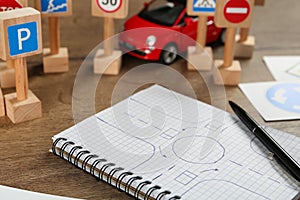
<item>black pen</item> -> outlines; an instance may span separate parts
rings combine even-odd
[[[300,167],[299,163],[295,160],[278,144],[262,126],[258,123],[245,111],[239,106],[230,100],[229,103],[231,107],[234,112],[239,118],[248,128],[267,148],[275,159],[286,168],[293,177],[300,182]]]

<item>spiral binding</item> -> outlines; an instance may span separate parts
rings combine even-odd
[[[78,164],[81,157],[86,154],[89,154],[90,152],[86,150],[82,150],[84,151],[80,151],[76,156],[73,163],[75,166],[79,167],[79,165]]]
[[[155,198],[158,200],[160,200],[165,196],[171,194],[171,192],[167,190],[165,191],[164,191],[158,194],[159,195]]]
[[[113,177],[115,173],[119,171],[123,171],[124,169],[125,168],[118,167],[113,169],[109,172],[109,173],[107,177],[107,182],[111,185],[113,184],[111,182]]]
[[[102,159],[96,159],[92,164],[90,170],[90,175],[91,173],[94,177],[95,176],[94,172],[97,165],[102,162],[106,162],[108,160]]]
[[[144,181],[140,183],[139,184],[136,188],[134,194],[134,198],[135,196],[138,200],[139,194],[140,192],[143,187],[147,185],[150,185],[152,183],[149,181]]]
[[[72,147],[72,149],[70,151],[67,159],[69,163],[70,162],[71,163],[74,152],[79,149],[83,149],[82,148],[81,146],[76,146]]]
[[[152,193],[156,190],[161,189],[161,187],[157,185],[156,185],[152,187],[148,189],[148,190],[144,197],[144,200],[148,200],[151,196]]]
[[[121,173],[117,179],[116,185],[117,189],[121,190],[121,185],[122,181],[126,176],[130,176],[134,174],[132,172],[128,172],[124,171],[126,172]]]
[[[86,171],[86,167],[90,159],[91,160],[92,158],[96,158],[99,156],[95,155],[89,155],[83,160],[82,165],[82,170]]]
[[[101,180],[105,181],[109,184],[114,186],[121,191],[121,186],[125,177],[132,176],[127,181],[123,190],[128,194],[130,194],[131,185],[136,181],[141,181],[143,178],[140,176],[134,176],[133,172],[125,171],[125,169],[121,167],[113,167],[116,165],[113,163],[107,162],[107,160],[99,157],[98,155],[93,154],[89,151],[84,149],[80,146],[76,146],[74,142],[69,141],[65,138],[60,137],[56,139],[53,143],[52,148],[52,152],[56,155],[66,160],[74,165],[79,168],[80,158],[86,155],[82,162],[81,167],[82,170],[87,171],[87,167],[90,160],[95,159],[90,166],[89,173]],[[157,185],[150,187],[143,195],[141,192],[144,187],[153,183],[147,180],[139,183],[133,192],[133,196],[138,199],[140,196],[144,200],[150,200],[151,196],[155,190],[159,190],[162,188]],[[155,199],[157,200],[161,200],[167,195],[171,195],[171,191],[166,190],[159,193]],[[115,185],[113,185],[112,181],[116,172],[124,171],[116,178]],[[68,146],[72,146],[69,152],[67,157],[64,156],[66,150]],[[182,198],[176,195],[168,199],[171,200],[177,200]],[[104,174],[108,168],[112,168],[107,174],[106,180],[104,180]],[[56,151],[57,145],[60,143],[62,143],[61,147],[59,148],[59,152]],[[98,170],[95,169],[99,169],[97,175],[94,173]],[[97,166],[101,166],[101,169],[97,168]]]
[[[70,141],[66,142],[62,145],[60,153],[60,157],[64,158],[64,152],[67,146],[70,145],[74,145],[74,143]]]
[[[133,176],[135,177],[132,177],[129,179],[125,185],[125,192],[128,193],[130,192],[130,188],[132,183],[137,180],[142,180],[142,177],[138,176]]]

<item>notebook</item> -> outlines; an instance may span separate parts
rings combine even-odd
[[[226,112],[158,85],[154,85],[131,96],[115,105],[92,116],[53,137],[53,153],[101,180],[129,194],[138,199],[156,199],[160,200],[171,199],[187,199],[191,200],[208,199],[291,199],[295,198],[300,190],[300,184],[281,168],[275,161],[270,159],[267,150],[247,129],[237,118]],[[268,128],[275,139],[299,162],[300,158],[300,138],[274,129]]]

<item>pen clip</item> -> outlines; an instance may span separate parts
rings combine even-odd
[[[267,157],[268,159],[273,161],[274,159],[274,153],[272,152],[268,152],[268,156]]]
[[[260,125],[257,126],[252,129],[252,133],[254,133],[255,132],[257,128],[264,128],[264,126]]]

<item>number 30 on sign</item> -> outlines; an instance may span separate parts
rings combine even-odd
[[[111,13],[114,12],[118,11],[120,9],[122,2],[122,0],[97,0],[97,3],[100,9],[101,9],[105,12]]]
[[[92,16],[105,17],[120,18],[124,18],[127,16],[128,10],[128,0],[92,0]]]

